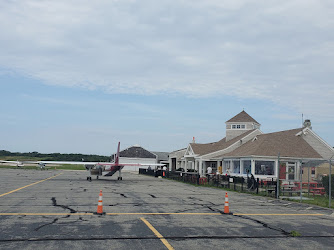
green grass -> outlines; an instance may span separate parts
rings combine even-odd
[[[48,169],[55,170],[53,169],[62,170],[86,170],[84,166],[82,165],[68,165],[50,166],[46,165],[46,169]],[[40,168],[38,165],[30,166],[30,165],[28,166],[18,167],[15,165],[0,165],[0,169],[4,168],[11,169],[27,169],[40,170]]]
[[[66,165],[61,165],[56,167],[56,169],[67,170],[86,170],[84,166],[85,165],[74,165],[64,164]],[[53,166],[52,168],[54,168]]]
[[[0,160],[15,161],[38,161],[43,160],[43,158],[35,157],[19,156],[2,156]]]
[[[314,200],[302,200],[302,203],[306,203],[308,204],[315,205],[328,208],[329,206],[329,198],[328,196],[324,196],[314,195],[316,196],[311,195],[307,198],[310,198]],[[334,201],[332,198],[331,204],[331,208],[333,208],[334,210]],[[305,194],[304,197],[307,197]]]
[[[293,230],[293,231],[290,232],[290,236],[294,237],[298,237],[302,236],[301,233],[298,232]]]

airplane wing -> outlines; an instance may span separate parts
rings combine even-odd
[[[77,161],[79,162],[69,161],[36,161],[32,161],[28,163],[43,164],[57,164],[61,165],[65,164],[72,165],[95,165],[100,163],[98,162],[81,162]]]

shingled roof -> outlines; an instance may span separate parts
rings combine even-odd
[[[259,124],[261,123],[259,123],[247,113],[244,110],[238,114],[230,119],[225,123],[236,122],[253,122]]]
[[[224,155],[224,157],[234,157],[257,156],[266,156],[277,157],[278,153],[280,153],[280,157],[308,158],[313,159],[321,159],[322,157],[300,136],[295,135],[303,129],[301,128],[298,129],[295,129],[265,134],[257,135],[254,140],[249,141],[233,151]]]
[[[156,158],[157,156],[149,151],[139,146],[133,146],[121,151],[120,152],[120,157],[141,158]]]
[[[246,132],[241,135],[234,138],[228,141],[226,141],[226,137],[216,142],[204,144],[194,143],[190,143],[192,149],[194,153],[194,154],[201,155],[205,155],[214,152],[222,150],[230,146],[236,142],[240,140],[244,137],[256,130],[254,129]]]

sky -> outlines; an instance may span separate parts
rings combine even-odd
[[[102,0],[98,1],[72,0],[45,1],[7,0],[0,3],[0,149],[17,152],[66,153],[80,153],[109,155],[115,152],[119,140],[122,149],[138,144],[149,150],[169,152],[186,147],[194,136],[197,143],[216,142],[225,136],[225,122],[243,110],[260,123],[262,132],[267,133],[302,127],[302,117],[311,120],[314,131],[330,145],[334,146],[333,126],[334,122],[334,0],[293,0],[285,1],[263,0],[199,0],[166,1],[132,0]]]

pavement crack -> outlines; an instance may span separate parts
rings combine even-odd
[[[264,227],[281,233],[286,236],[290,236],[290,232],[288,232],[281,228],[277,227],[271,226],[268,224],[256,219],[245,216],[239,215],[232,215],[234,216],[249,220],[250,220],[257,223],[262,225]]]
[[[38,227],[33,230],[36,231],[37,231],[42,228],[46,226],[51,225],[57,222],[58,220],[58,218],[55,218],[52,222],[48,223],[45,224]]]
[[[214,212],[216,212],[218,211],[214,209],[209,206],[206,206],[208,209]]]
[[[51,198],[53,205],[53,206],[57,207],[61,207],[61,208],[70,210],[70,213],[77,213],[77,211],[67,206],[63,205],[58,205],[55,197],[53,197]]]

